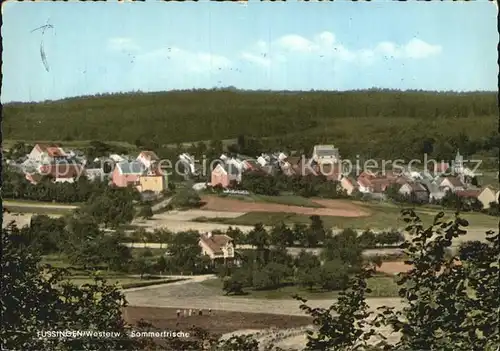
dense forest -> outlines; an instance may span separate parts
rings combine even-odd
[[[254,92],[214,90],[177,91],[169,92],[102,95],[39,103],[14,103],[4,105],[4,121],[3,130],[7,139],[32,141],[41,140],[64,141],[87,140],[120,141],[136,144],[138,140],[148,140],[160,150],[162,146],[185,142],[233,139],[240,135],[261,139],[265,148],[287,148],[308,151],[317,142],[333,143],[340,148],[342,155],[350,157],[360,154],[366,157],[421,157],[426,145],[441,150],[443,154],[452,153],[457,146],[452,140],[460,137],[483,145],[495,133],[498,125],[498,106],[496,92],[444,93],[417,91],[374,90],[335,92]],[[499,151],[493,147],[470,150],[494,157]]]

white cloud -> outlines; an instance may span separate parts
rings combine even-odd
[[[259,55],[248,52],[242,52],[241,54],[241,58],[252,63],[254,63],[258,65],[265,66],[267,67],[271,65],[271,60],[265,56],[264,55],[260,56]]]
[[[176,47],[169,47],[155,50],[138,56],[138,59],[144,61],[153,62],[169,66],[173,66],[177,69],[184,69],[188,72],[195,73],[205,73],[222,70],[231,66],[231,61],[224,56],[203,52],[192,52]]]
[[[286,35],[280,38],[276,41],[276,45],[286,50],[292,51],[303,52],[310,52],[314,51],[318,48],[314,43],[307,39],[303,37],[298,35],[293,34],[291,35]]]
[[[117,37],[113,38],[108,39],[108,47],[110,50],[117,51],[139,51],[140,47],[133,39],[124,37]]]
[[[364,64],[372,64],[377,58],[392,59],[423,59],[434,55],[438,55],[442,50],[441,46],[430,44],[422,40],[415,38],[403,45],[398,45],[392,42],[380,42],[373,47],[354,50],[348,48],[338,41],[333,33],[325,31],[314,36],[310,39],[296,34],[285,35],[270,43],[259,41],[249,49],[240,53],[240,57],[245,60],[264,66],[269,66],[279,58],[281,62],[293,56],[290,55],[314,55],[320,58],[327,58],[339,61],[354,62]],[[267,54],[266,59],[263,59],[262,51]]]
[[[410,58],[423,58],[439,54],[442,50],[442,47],[438,45],[433,45],[425,42],[419,39],[411,39],[403,48],[404,56]]]

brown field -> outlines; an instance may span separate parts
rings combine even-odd
[[[212,310],[212,314],[209,316],[207,310],[204,310],[204,315],[200,316],[183,317],[177,318],[176,313],[177,309],[173,308],[131,307],[125,307],[123,315],[127,323],[134,325],[142,319],[150,323],[161,331],[168,331],[179,330],[187,333],[194,326],[202,328],[213,334],[217,334],[221,335],[239,330],[254,329],[266,329],[271,328],[286,329],[309,325],[312,321],[311,317],[303,316],[296,316],[256,313],[250,313],[236,312]]]
[[[377,269],[377,271],[389,274],[395,274],[408,271],[413,267],[410,265],[408,265],[403,262],[405,261],[386,261],[388,262],[383,262],[381,266]]]
[[[324,216],[349,217],[359,217],[371,215],[366,210],[358,206],[347,201],[339,200],[312,200],[326,208],[314,208],[268,203],[254,203],[233,199],[210,196],[204,196],[201,200],[205,203],[202,210],[222,211],[245,212],[271,212],[292,213],[309,216],[313,215]]]

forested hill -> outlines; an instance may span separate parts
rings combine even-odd
[[[234,138],[241,134],[256,137],[270,137],[291,138],[290,143],[295,144],[297,134],[318,140],[323,139],[348,147],[355,146],[350,143],[345,144],[353,132],[372,135],[384,133],[389,137],[406,129],[413,129],[408,135],[413,138],[420,133],[433,134],[469,131],[474,127],[478,135],[491,132],[497,122],[497,94],[493,92],[461,93],[408,92],[377,90],[342,92],[260,92],[197,90],[169,92],[101,95],[93,97],[75,98],[45,103],[14,103],[4,105],[4,116],[3,131],[6,139],[25,140],[83,140],[126,141],[132,143],[139,139],[150,140],[160,145],[188,141]],[[358,135],[360,141],[370,141],[369,137]]]

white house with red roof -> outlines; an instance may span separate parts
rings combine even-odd
[[[53,163],[59,160],[64,160],[68,159],[67,153],[60,147],[55,145],[43,144],[36,144],[28,155],[28,159],[35,162],[48,164]]]
[[[233,239],[227,235],[223,234],[221,235],[217,234],[213,234],[209,232],[200,236],[199,244],[201,248],[202,254],[208,256],[211,260],[215,262],[217,261],[226,263],[229,261],[233,261],[235,257],[235,249]]]

